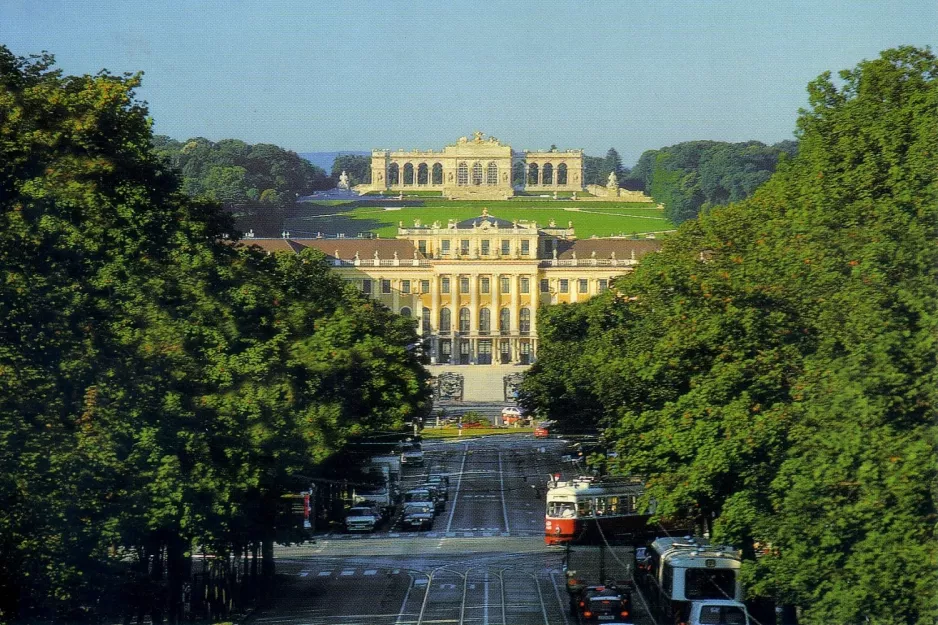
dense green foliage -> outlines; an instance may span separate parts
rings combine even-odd
[[[192,197],[200,196],[220,202],[227,206],[235,206],[253,203],[274,204],[294,202],[298,196],[308,195],[315,191],[331,188],[334,184],[322,169],[313,165],[295,153],[270,144],[250,145],[237,139],[227,139],[215,142],[200,137],[181,142],[162,135],[152,137],[155,152],[166,158],[171,166],[182,173],[182,189]]]
[[[541,342],[539,357],[523,385],[522,403],[576,429],[586,422],[605,427],[618,452],[613,471],[648,476],[648,495],[656,500],[658,514],[689,517],[743,549],[749,593],[801,606],[806,623],[934,623],[938,617],[936,510],[936,420],[938,296],[938,64],[929,51],[901,47],[842,74],[836,83],[826,73],[809,85],[810,107],[798,119],[799,152],[748,200],[720,208],[684,224],[664,246],[606,294],[582,304],[544,310],[538,320]]]
[[[271,554],[279,495],[308,487],[323,462],[337,454],[348,440],[371,431],[394,429],[425,410],[426,373],[406,347],[416,340],[413,324],[358,294],[333,274],[318,254],[269,256],[234,244],[230,221],[217,204],[191,199],[180,191],[180,179],[153,149],[146,109],[132,98],[140,77],[108,75],[65,77],[52,68],[51,57],[18,58],[0,46],[0,329],[0,620],[60,617],[70,622],[106,616],[95,611],[121,606],[157,621],[180,618],[183,584],[195,544],[217,557],[211,570],[228,571],[230,554]],[[261,573],[272,574],[269,558]]]
[[[371,183],[371,156],[348,154],[341,154],[334,159],[331,174],[331,179],[337,183],[343,171],[345,171],[349,177],[352,186]]]
[[[625,180],[630,171],[622,165],[621,158],[618,153],[614,148],[610,148],[605,157],[596,157],[584,155],[583,160],[583,171],[584,185],[593,185],[606,186],[610,172],[615,172],[620,184]]]
[[[625,186],[643,190],[664,206],[667,216],[676,224],[696,218],[699,213],[713,207],[739,201],[750,196],[756,188],[769,179],[782,155],[793,156],[798,149],[794,141],[784,141],[771,146],[755,141],[740,143],[730,143],[711,141],[693,141],[644,152],[628,176]]]

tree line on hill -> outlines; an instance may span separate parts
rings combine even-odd
[[[212,611],[187,615],[217,618],[257,580],[272,579],[272,542],[280,528],[276,512],[282,494],[305,490],[348,443],[372,432],[395,431],[428,411],[427,374],[408,347],[417,340],[413,323],[372,302],[332,273],[319,252],[270,256],[234,243],[238,235],[218,204],[183,194],[186,177],[168,166],[163,152],[154,148],[146,108],[133,98],[140,76],[63,76],[49,55],[21,58],[0,49],[0,185],[0,329],[0,621],[24,620],[178,622],[198,601]],[[273,148],[224,143],[218,150],[254,179],[255,188],[304,191],[311,171]],[[199,563],[203,585],[185,596],[195,548],[208,557]],[[284,169],[242,165],[266,153]],[[193,141],[191,151],[217,164],[207,142]]]
[[[271,144],[250,145],[237,139],[226,139],[216,142],[200,137],[179,141],[158,134],[152,140],[154,151],[165,158],[172,167],[180,172],[182,177],[182,190],[192,197],[204,197],[231,206],[254,204],[272,205],[295,202],[298,197],[334,187],[336,180],[329,177],[323,170],[292,152]]]
[[[617,280],[609,292],[583,303],[539,309],[539,357],[523,382],[522,405],[573,430],[588,424],[602,429],[619,454],[606,465],[614,473],[648,476],[645,504],[654,499],[659,517],[693,518],[717,540],[741,547],[748,594],[799,607],[805,623],[934,623],[938,617],[938,538],[936,532],[938,350],[938,62],[932,52],[903,46],[841,73],[836,83],[828,72],[809,84],[810,107],[798,119],[799,154],[782,161],[773,175],[749,199],[714,208],[683,224],[657,254],[646,256],[634,272]]]

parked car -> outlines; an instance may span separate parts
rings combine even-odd
[[[433,504],[424,502],[425,503],[411,503],[405,504],[401,520],[401,525],[403,529],[414,529],[418,530],[427,529],[432,529],[434,518]]]
[[[544,423],[540,423],[534,430],[533,434],[535,438],[549,438],[550,434],[549,427]]]
[[[350,532],[357,531],[373,532],[381,520],[381,514],[378,509],[372,506],[354,506],[347,511],[345,522],[346,530]]]
[[[520,408],[510,406],[502,409],[501,414],[503,424],[508,426],[519,425],[526,420]]]

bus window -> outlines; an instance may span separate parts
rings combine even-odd
[[[584,499],[577,502],[577,517],[593,517],[593,509],[592,500],[588,499]]]
[[[549,502],[547,516],[554,518],[573,518],[575,515],[575,507],[573,503],[559,502]]]

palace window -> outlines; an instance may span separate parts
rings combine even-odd
[[[441,292],[444,294],[450,294],[450,278],[446,277],[441,277]]]
[[[525,307],[521,309],[520,313],[519,322],[519,329],[522,334],[526,334],[530,333],[531,323],[531,313],[530,309]]]
[[[510,253],[510,240],[501,240],[501,254],[504,256],[508,256]]]
[[[470,310],[464,307],[460,309],[459,316],[459,333],[470,333]]]
[[[484,256],[488,256],[490,253],[490,240],[481,240],[481,254]]]
[[[526,277],[522,277],[520,280],[520,293],[525,294],[530,292],[530,280]]]
[[[472,184],[478,186],[482,184],[483,180],[483,168],[481,162],[474,162],[472,169]]]
[[[425,335],[429,334],[431,330],[430,326],[431,322],[431,312],[430,308],[423,307],[421,320],[422,326],[422,333]]]
[[[495,162],[491,162],[487,165],[486,172],[486,185],[497,185],[498,181],[498,173],[497,166]]]
[[[543,166],[542,175],[542,184],[547,185],[553,184],[553,167],[549,162]]]
[[[427,241],[425,240],[418,240],[418,250],[421,254],[426,255],[427,251]]]
[[[363,294],[370,295],[372,294],[372,279],[364,279],[362,282],[362,290]]]
[[[568,293],[569,291],[569,280],[565,279],[560,279],[560,289],[559,287],[560,293]]]
[[[460,241],[460,255],[469,255],[469,247],[470,241],[465,239]]]
[[[428,280],[421,280],[420,283],[421,293],[429,293],[430,291],[430,281]]]
[[[451,339],[440,340],[440,350],[439,359],[438,359],[440,363],[449,363],[451,359],[452,347]]]
[[[403,168],[403,176],[402,185],[410,185],[414,184],[414,166],[410,163],[406,163]]]
[[[451,241],[447,239],[445,239],[441,241],[441,250],[442,254],[449,254],[451,245],[450,246]]]
[[[521,243],[521,255],[528,255],[530,252],[530,241],[528,240],[522,240]]]
[[[516,186],[520,186],[525,184],[525,167],[524,163],[519,161],[514,163],[512,167],[512,184]]]
[[[417,168],[417,185],[427,185],[429,178],[429,171],[427,163],[420,163]]]
[[[451,329],[451,310],[448,308],[442,308],[440,311],[439,332],[444,333],[449,333]]]
[[[510,293],[510,277],[500,277],[500,292],[504,294]]]
[[[382,294],[391,294],[391,281],[384,278],[381,282],[381,290]]]
[[[540,282],[540,292],[545,293],[549,292],[549,280],[547,279],[541,279]]]
[[[486,294],[490,293],[490,279],[487,277],[482,277],[480,280],[480,289],[481,293]]]
[[[460,293],[469,293],[470,281],[469,277],[460,277]]]
[[[501,334],[505,335],[510,333],[510,309],[506,307],[501,309],[500,313],[499,322],[499,330]]]
[[[567,168],[567,164],[561,163],[557,169],[557,185],[565,185],[568,183]]]
[[[388,185],[395,185],[399,184],[400,172],[399,166],[397,163],[393,163],[389,166],[388,173]]]
[[[410,318],[412,313],[411,309],[408,307],[402,307],[400,310],[400,315],[406,318]]]
[[[601,293],[605,292],[608,288],[608,280],[606,279],[600,279],[598,282],[598,289],[599,293]]]
[[[468,167],[466,162],[460,162],[457,168],[457,185],[464,186],[468,185]]]
[[[432,175],[431,184],[435,185],[439,185],[443,184],[443,167],[441,163],[435,163],[432,168]]]
[[[528,172],[527,185],[538,185],[538,177],[539,169],[537,163],[529,165]]]
[[[401,293],[406,294],[410,294],[411,290],[411,284],[410,280],[402,280],[401,285]]]
[[[588,279],[578,279],[578,292],[582,294],[588,293]]]
[[[479,330],[480,334],[489,335],[491,328],[491,312],[489,308],[482,308],[479,313]]]

